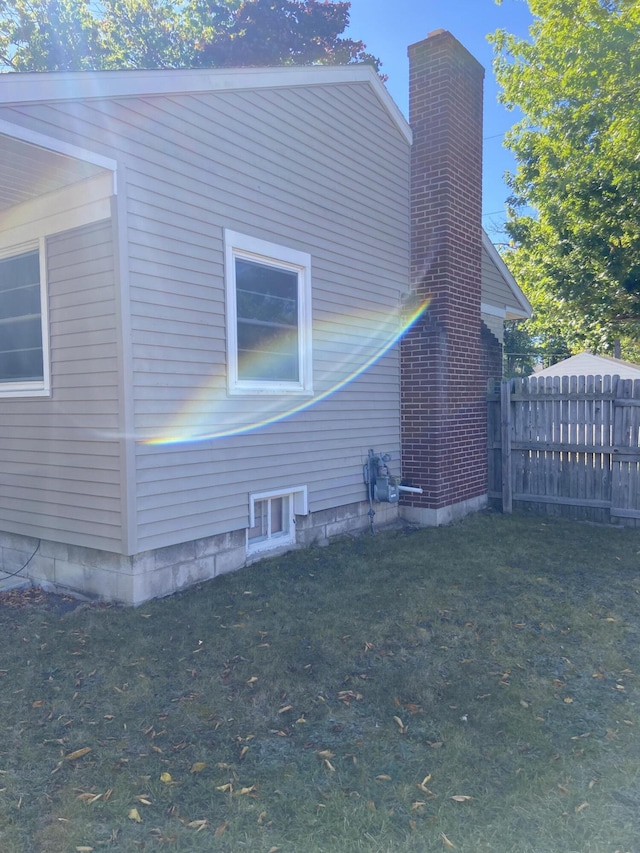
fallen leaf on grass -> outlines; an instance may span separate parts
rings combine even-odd
[[[216,829],[214,833],[215,838],[216,837],[220,837],[229,827],[229,822],[225,821],[219,825]]]
[[[575,810],[576,814],[579,814],[589,806],[589,802],[583,802],[583,803],[576,807]]]
[[[64,760],[69,761],[73,761],[78,759],[91,752],[91,748],[85,747],[74,751],[64,756]]]
[[[444,845],[447,849],[455,849],[455,846],[445,834],[441,832],[440,837]]]
[[[327,750],[321,750],[316,753],[319,758],[324,759],[329,759],[335,757],[335,752],[334,754],[331,750],[325,749]]]
[[[438,749],[443,747],[444,743],[441,741],[437,741],[433,742],[427,742],[429,747],[433,749]]]
[[[170,773],[166,772],[162,772],[160,775],[160,781],[164,783],[165,784],[170,784],[172,781],[172,777]]]
[[[268,853],[278,853],[282,848],[278,846],[273,846],[269,849]]]
[[[103,797],[103,793],[96,794],[89,792],[85,792],[80,794],[75,798],[81,801],[85,801],[87,804],[91,804],[99,800]]]
[[[91,853],[94,849],[93,847],[87,846],[76,846],[75,849],[76,853]]]
[[[397,716],[393,717],[394,722],[398,725],[401,734],[406,734],[408,730],[408,726],[407,726],[403,723],[402,719]]]
[[[207,764],[206,762],[195,762],[190,769],[190,773],[193,774],[200,773],[206,768]]]
[[[390,775],[386,774],[380,774],[376,776],[376,780],[381,781],[391,781],[392,777]]]
[[[148,795],[138,795],[133,798],[137,801],[142,804],[150,806],[152,805],[151,801],[148,799]]]
[[[208,821],[205,819],[201,819],[197,820],[191,821],[187,824],[188,827],[196,829],[196,832],[200,832],[208,825]]]
[[[137,809],[136,808],[132,808],[129,812],[128,814],[128,818],[138,823],[142,823],[142,819]]]
[[[460,803],[464,802],[468,802],[474,799],[472,796],[462,795],[454,795],[450,797],[453,800]]]

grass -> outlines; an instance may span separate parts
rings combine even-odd
[[[90,850],[285,853],[420,853],[445,850],[538,853],[636,853],[640,850],[640,647],[640,532],[530,518],[480,514],[448,528],[382,532],[263,562],[178,596],[132,610],[72,604],[54,596],[5,596],[0,616],[3,644],[0,672],[0,849],[5,853],[67,853]]]

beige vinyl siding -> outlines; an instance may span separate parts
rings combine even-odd
[[[11,118],[41,131],[63,135],[72,115],[74,143],[116,160],[127,168],[118,190],[126,195],[134,414],[137,437],[173,434],[178,424],[186,441],[182,444],[136,446],[137,543],[140,551],[248,526],[248,493],[308,485],[311,511],[366,499],[361,469],[369,447],[393,453],[396,473],[400,447],[399,362],[397,350],[390,351],[366,373],[311,408],[253,432],[214,440],[190,441],[179,415],[190,410],[190,424],[199,420],[211,430],[254,423],[274,399],[226,395],[223,237],[225,228],[311,254],[312,273],[314,393],[319,396],[339,379],[336,365],[356,347],[363,347],[362,360],[375,354],[369,336],[373,324],[385,325],[408,288],[408,198],[409,144],[366,83],[348,84],[80,103],[21,108]],[[298,406],[304,398],[296,396],[279,399],[285,406]]]
[[[502,312],[503,316],[483,311],[482,319],[491,331],[502,344],[504,336],[504,314],[507,308],[514,306],[516,300],[504,277],[497,268],[484,246],[482,252],[482,277],[481,281],[482,293],[482,303],[493,307]]]
[[[3,473],[3,487],[0,491],[0,530],[115,551],[121,550],[121,516],[118,431],[118,402],[113,260],[110,220],[51,236],[46,240],[52,389],[51,398],[0,400],[0,469]]]

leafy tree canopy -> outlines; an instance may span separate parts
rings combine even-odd
[[[616,339],[640,340],[640,122],[637,115],[640,102],[640,3],[636,0],[527,0],[534,18],[529,39],[521,39],[500,30],[492,36],[496,56],[494,66],[505,106],[519,109],[523,117],[508,134],[507,145],[517,158],[517,170],[507,178],[511,189],[508,229],[513,247],[505,257],[535,309],[534,332],[563,337],[575,349],[588,347],[596,351],[609,351]]]
[[[350,2],[322,2],[318,0],[128,0],[0,0],[0,71],[36,71],[239,66],[291,64],[347,64],[353,62],[371,62],[378,71],[379,60],[367,53],[362,42],[340,37],[349,22]]]

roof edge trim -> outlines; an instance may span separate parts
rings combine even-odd
[[[532,306],[512,275],[501,256],[484,229],[482,231],[482,243],[483,247],[487,252],[506,282],[523,314],[523,319],[531,317],[533,312]]]
[[[52,137],[31,130],[22,126],[0,119],[0,133],[13,138],[76,159],[81,160],[106,169],[113,172],[117,171],[117,164],[115,160]]]

